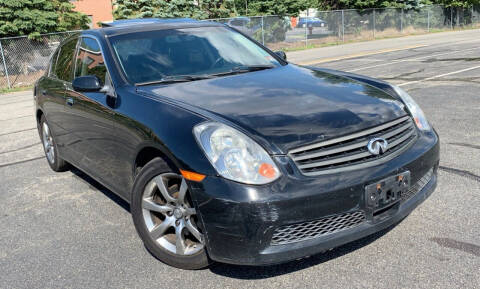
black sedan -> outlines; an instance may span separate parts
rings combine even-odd
[[[133,220],[139,235],[152,255],[172,266],[189,269],[202,268],[215,261],[237,264],[260,265],[279,263],[312,255],[374,233],[400,221],[432,193],[436,186],[439,157],[439,139],[419,107],[405,91],[382,81],[333,70],[298,66],[287,62],[284,52],[274,53],[233,28],[220,24],[182,19],[149,19],[145,20],[113,22],[101,29],[84,31],[64,41],[53,55],[47,73],[36,83],[34,91],[38,129],[49,165],[55,171],[63,171],[72,165],[83,171],[130,203]]]

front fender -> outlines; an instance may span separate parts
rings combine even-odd
[[[193,127],[198,124],[206,120],[206,118],[192,112],[176,105],[145,95],[136,93],[134,88],[120,89],[116,92],[121,99],[120,104],[116,110],[117,115],[115,123],[119,138],[128,148],[129,162],[133,171],[136,158],[139,152],[146,147],[156,148],[171,160],[177,168],[193,171],[207,175],[216,175],[216,172],[197,143],[193,134]]]

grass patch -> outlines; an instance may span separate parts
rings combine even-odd
[[[30,86],[15,87],[10,89],[8,88],[0,88],[0,94],[6,94],[14,92],[25,91],[31,90],[33,87],[33,85],[28,85]]]
[[[307,44],[306,46],[290,47],[289,47],[282,49],[281,50],[285,52],[299,51],[311,49],[316,48],[326,47],[330,46],[334,46],[346,43],[347,42],[341,42],[335,41],[337,42],[332,42],[317,44]]]

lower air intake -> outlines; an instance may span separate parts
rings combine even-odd
[[[365,215],[363,211],[356,211],[356,212],[340,214],[312,221],[280,227],[276,229],[273,235],[271,243],[273,245],[281,245],[313,239],[322,236],[334,233],[357,226],[364,222],[366,219]]]
[[[433,168],[431,168],[427,173],[410,188],[406,193],[402,195],[402,200],[405,201],[416,195],[419,192],[429,183],[432,178],[433,174]]]

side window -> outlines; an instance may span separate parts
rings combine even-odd
[[[60,79],[71,83],[73,76],[72,78],[73,57],[78,39],[76,38],[68,41],[60,48],[60,51],[55,68],[55,75]]]
[[[55,67],[57,60],[60,49],[59,47],[58,49],[56,49],[51,58],[50,61],[48,69],[48,76],[51,77],[55,77]]]
[[[75,70],[75,77],[81,76],[92,75],[96,75],[105,85],[105,82],[107,71],[99,43],[93,38],[85,37],[81,39],[76,59]]]

